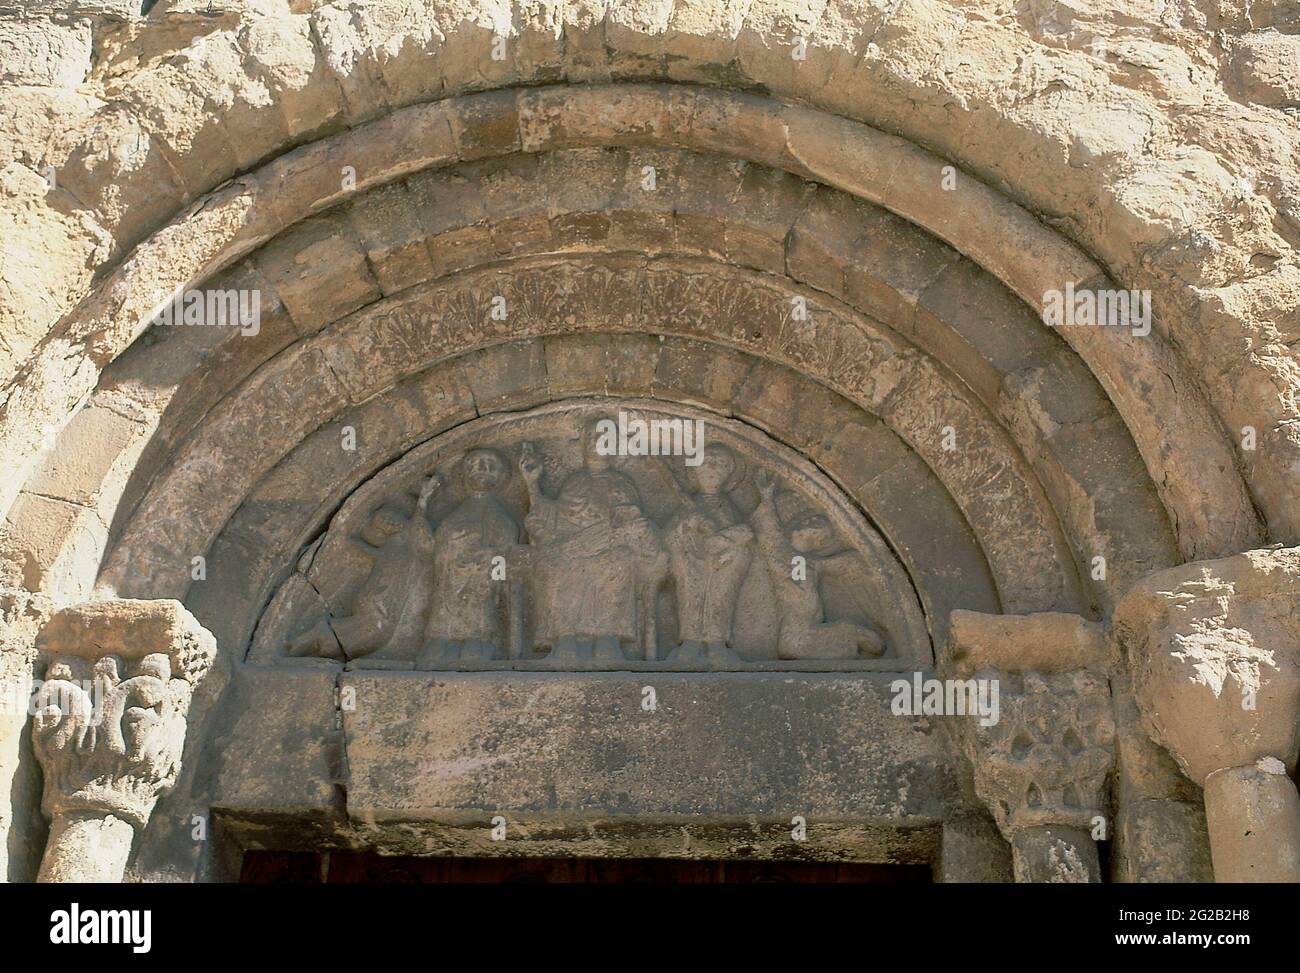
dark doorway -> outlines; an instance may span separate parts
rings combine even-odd
[[[591,884],[632,883],[684,884],[810,883],[928,883],[933,879],[929,866],[779,861],[684,861],[659,859],[503,858],[393,858],[365,852],[338,851],[318,853],[250,851],[244,855],[241,881],[247,883],[584,883]]]

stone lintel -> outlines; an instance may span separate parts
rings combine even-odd
[[[346,745],[347,809],[352,825],[369,843],[393,853],[430,853],[430,847],[463,853],[511,853],[491,839],[492,818],[502,817],[510,839],[527,839],[534,853],[560,853],[583,842],[583,854],[736,854],[826,855],[868,861],[925,861],[934,851],[943,810],[943,761],[926,721],[891,714],[889,677],[883,675],[612,673],[604,674],[345,672],[339,682]],[[796,816],[807,822],[807,842],[792,839]]]

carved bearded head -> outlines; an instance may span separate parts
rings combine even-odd
[[[465,486],[469,493],[477,496],[493,492],[510,473],[505,457],[493,448],[479,447],[468,451],[463,458],[462,473]]]
[[[582,440],[584,469],[592,473],[601,473],[606,472],[614,468],[616,464],[616,456],[601,451],[598,446],[602,433],[601,423],[613,421],[606,418],[589,422],[583,429]]]
[[[701,494],[710,495],[727,492],[734,488],[739,468],[739,461],[731,449],[724,445],[716,443],[710,443],[704,447],[700,464],[694,467],[687,466],[687,478],[692,489]]]

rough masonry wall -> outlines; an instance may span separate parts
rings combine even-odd
[[[949,367],[1009,429],[1016,444],[998,457],[1026,457],[1071,538],[1088,535],[1097,498],[1139,510],[1151,553],[1126,560],[1134,576],[1165,559],[1165,515],[1175,540],[1168,556],[1194,560],[1300,538],[1300,165],[1300,4],[890,2],[354,2],[118,2],[0,5],[0,459],[1,587],[18,593],[4,605],[0,676],[31,671],[31,634],[48,606],[22,589],[65,600],[87,596],[116,521],[146,490],[151,462],[164,471],[176,442],[159,416],[202,412],[290,341],[351,341],[333,322],[416,281],[385,281],[402,254],[397,222],[365,215],[409,174],[537,152],[575,165],[603,145],[705,154],[712,172],[773,170],[773,180],[821,182],[817,205],[782,207],[762,243],[744,206],[730,207],[721,235],[739,231],[749,250],[779,254],[775,271],[853,305],[854,248],[873,236],[845,231],[879,205],[970,261],[950,286],[982,297],[928,290]],[[960,329],[999,287],[1033,327],[1044,287],[1058,286],[1076,279],[1150,290],[1156,313],[1152,340],[1063,335],[1079,358],[1067,387],[1008,396],[994,326]],[[246,272],[278,287],[275,325],[222,377],[219,356],[140,339],[157,294]],[[1092,370],[1109,401],[1126,472],[1106,485],[1093,429],[1084,435],[1086,482],[1048,448]],[[17,828],[3,802],[35,784],[19,733],[0,726],[0,783],[1,834],[23,875],[44,840],[38,815],[19,801]],[[1137,797],[1200,814],[1166,757]],[[1152,759],[1149,740],[1120,726],[1125,766]],[[682,252],[680,227],[710,190],[682,194],[671,252]],[[341,166],[357,166],[361,192],[352,212],[337,181]],[[957,165],[962,192],[936,192],[939,164]],[[217,444],[236,398],[197,429]],[[125,589],[134,566],[123,556],[108,577]],[[137,379],[157,400],[116,394]],[[932,307],[912,293],[914,329]],[[649,92],[610,82],[673,82]],[[1142,465],[1164,511],[1133,474]],[[351,219],[354,237],[320,230]],[[442,228],[472,236],[483,220]],[[987,535],[1017,547],[1005,529]]]
[[[93,383],[93,376],[138,330],[139,320],[77,319],[75,304],[144,237],[223,181],[306,140],[418,101],[517,82],[659,77],[763,89],[869,122],[927,146],[1021,202],[1090,252],[1124,285],[1151,289],[1157,326],[1185,356],[1191,373],[1166,380],[1202,388],[1235,444],[1251,426],[1257,449],[1237,449],[1237,460],[1276,540],[1300,537],[1294,478],[1300,451],[1295,357],[1300,191],[1297,174],[1297,4],[946,4],[927,2],[452,3],[158,2],[143,16],[136,3],[112,2],[26,5],[0,22],[2,224],[6,239],[0,378],[13,382],[0,400],[0,440],[17,456],[39,450]],[[1193,480],[1188,458],[1162,457],[1147,462]],[[502,61],[487,55],[496,35],[509,39]],[[1200,391],[1175,389],[1175,401]]]

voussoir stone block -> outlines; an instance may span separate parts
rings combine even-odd
[[[326,218],[304,223],[276,244],[266,250],[258,260],[260,270],[274,285],[299,330],[310,335],[337,318],[379,298],[382,292],[368,269],[366,254],[348,227],[340,220]],[[348,266],[355,272],[338,277],[327,271]]]

